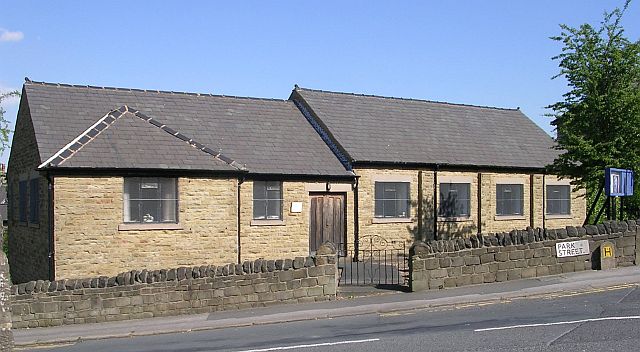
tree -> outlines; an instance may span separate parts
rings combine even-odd
[[[12,91],[10,92],[0,94],[0,155],[4,154],[3,153],[9,146],[8,144],[11,131],[9,128],[9,124],[7,120],[6,120],[4,116],[5,112],[6,112],[2,106],[2,102],[12,97],[17,97],[21,94],[17,91]]]
[[[633,169],[636,174],[640,169],[640,41],[632,41],[625,37],[621,19],[631,2],[627,0],[622,9],[617,8],[610,13],[605,13],[599,29],[585,23],[577,28],[561,25],[561,35],[550,38],[563,44],[562,52],[552,59],[559,61],[560,73],[552,78],[565,77],[570,88],[563,96],[563,100],[547,107],[554,111],[550,114],[557,133],[557,149],[562,152],[550,167],[552,172],[572,179],[576,189],[587,189],[589,203],[597,202],[595,195],[602,186],[606,166]],[[629,212],[637,214],[640,198],[637,194],[627,203]]]

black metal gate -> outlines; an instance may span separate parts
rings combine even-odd
[[[378,235],[362,236],[351,248],[351,246],[344,252],[339,250],[338,257],[338,266],[340,273],[340,278],[339,285],[375,286],[379,288],[398,289],[405,289],[408,285],[408,255],[406,246],[404,242],[399,242],[389,241]]]

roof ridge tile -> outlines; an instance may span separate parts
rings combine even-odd
[[[173,95],[183,95],[203,97],[214,97],[252,100],[269,101],[289,103],[291,102],[287,99],[256,97],[250,97],[230,95],[194,92],[172,91],[147,89],[135,88],[112,87],[104,86],[85,85],[61,83],[56,83],[40,81],[25,80],[25,85],[35,85],[59,87],[78,88],[105,90],[111,90],[127,92],[138,92],[155,93]]]
[[[384,99],[406,101],[411,101],[431,103],[456,106],[472,107],[490,109],[512,111],[519,111],[519,108],[509,108],[490,106],[448,102],[424,99],[410,98],[387,96],[371,94],[344,92],[333,91],[300,87],[296,85],[294,90],[303,91],[307,91],[323,93],[345,95],[360,97],[380,98]]]

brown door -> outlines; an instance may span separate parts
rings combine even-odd
[[[310,194],[310,252],[315,252],[322,243],[329,241],[335,244],[338,250],[343,250],[346,242],[345,237],[346,230],[345,211],[345,194]]]

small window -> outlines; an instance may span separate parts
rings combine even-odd
[[[282,205],[283,201],[282,196],[282,182],[278,181],[255,181],[253,184],[253,219],[260,220],[282,220]]]
[[[523,184],[498,184],[496,187],[496,197],[497,201],[496,206],[496,215],[524,215],[523,208],[524,203],[523,194]]]
[[[571,208],[570,185],[546,185],[546,214],[551,215],[567,215],[571,214]]]
[[[39,213],[40,187],[39,178],[35,178],[30,180],[29,185],[29,223],[34,224],[39,223]]]
[[[178,217],[177,179],[173,178],[125,178],[124,205],[124,223],[177,223]]]
[[[28,202],[27,195],[27,189],[28,183],[25,179],[25,181],[19,181],[19,189],[18,194],[19,192],[18,207],[18,221],[23,223],[27,223],[27,206]]]
[[[470,183],[440,183],[440,193],[439,216],[444,217],[470,217]]]
[[[410,218],[410,182],[375,182],[375,217],[380,218]]]

